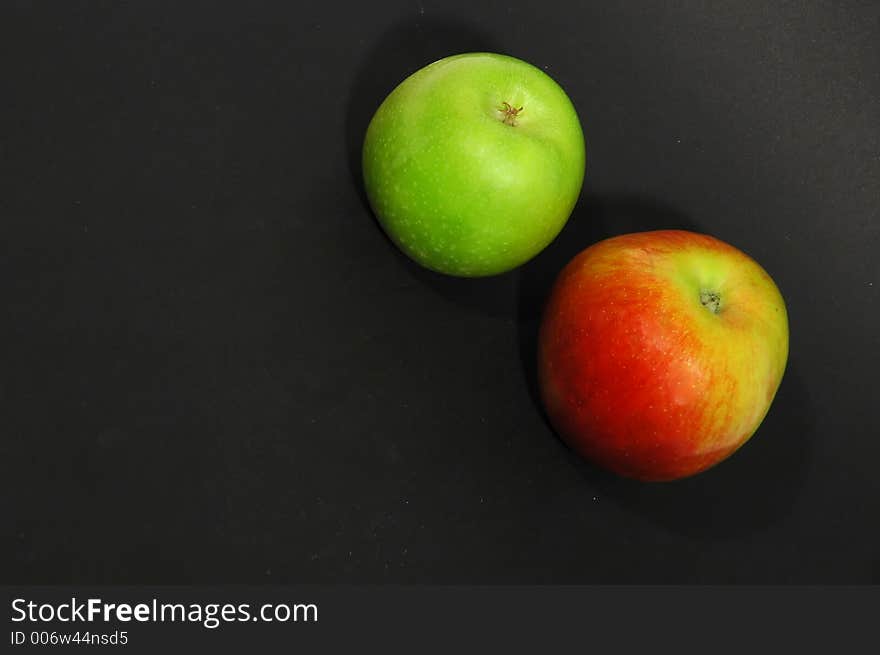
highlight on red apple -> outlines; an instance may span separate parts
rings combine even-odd
[[[718,464],[740,448],[757,430],[769,410],[783,376],[788,356],[789,331],[785,302],[772,277],[755,261],[737,248],[711,236],[675,229],[621,235],[593,244],[568,263],[555,282],[543,314],[538,341],[538,370],[540,395],[550,421],[561,437],[586,459],[621,476],[647,481],[672,480],[691,476]]]

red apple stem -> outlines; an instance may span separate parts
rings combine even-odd
[[[716,314],[720,313],[721,298],[720,294],[715,291],[704,290],[700,291],[700,300],[701,304],[713,313]]]

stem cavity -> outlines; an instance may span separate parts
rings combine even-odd
[[[507,102],[502,102],[501,106],[499,109],[502,115],[502,123],[512,126],[517,126],[516,118],[520,115],[523,110],[522,106],[517,108]]]
[[[701,304],[714,314],[718,314],[720,312],[721,298],[720,294],[717,292],[704,289],[700,291],[700,300]]]

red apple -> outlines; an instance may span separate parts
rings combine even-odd
[[[684,231],[666,230],[623,235],[602,241],[581,252],[560,273],[546,305],[539,332],[538,371],[541,397],[550,421],[564,440],[587,459],[620,475],[646,481],[672,480],[697,474],[727,458],[750,438],[767,414],[782,378],[788,357],[788,324],[785,303],[774,281],[760,265],[738,249],[711,236]]]

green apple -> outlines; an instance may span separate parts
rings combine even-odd
[[[517,58],[493,53],[468,53],[441,59],[414,73],[393,90],[377,110],[367,130],[363,150],[363,174],[368,199],[383,229],[397,246],[412,259],[429,269],[454,276],[475,277],[504,273],[526,262],[547,246],[565,226],[578,198],[584,178],[585,152],[583,133],[575,108],[561,87],[541,70]]]

